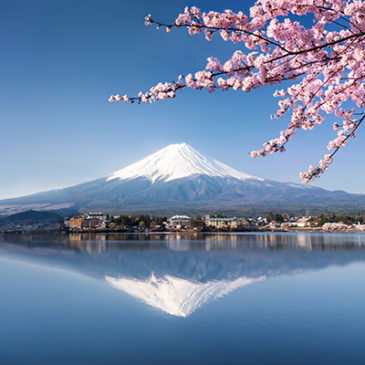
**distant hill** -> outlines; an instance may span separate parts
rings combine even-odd
[[[67,188],[45,192],[28,196],[0,201],[0,214],[9,214],[31,209],[35,210],[78,209],[82,211],[97,210],[113,213],[131,213],[140,212],[153,214],[182,213],[200,214],[225,212],[231,214],[245,213],[249,214],[256,213],[260,214],[271,211],[304,213],[308,210],[312,213],[335,211],[365,213],[365,194],[350,194],[343,191],[330,191],[308,185],[285,183],[264,179],[238,171],[214,159],[207,157],[187,144],[183,143],[170,145],[151,155],[137,162],[100,179]]]
[[[36,211],[32,210],[28,210],[23,212],[11,215],[0,219],[0,229],[20,229],[24,228],[37,229],[54,229],[58,228],[58,224],[62,221],[62,217],[58,214],[51,212]]]

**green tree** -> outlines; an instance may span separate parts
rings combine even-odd
[[[201,218],[201,217],[197,216],[199,217],[192,218],[189,223],[189,228],[194,228],[198,230],[202,230],[206,228],[205,224]]]

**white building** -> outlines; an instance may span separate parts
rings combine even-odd
[[[169,221],[168,228],[173,228],[177,229],[186,228],[188,225],[191,219],[189,216],[185,215],[176,215],[170,218],[169,217]]]
[[[297,223],[297,227],[302,227],[300,228],[309,227],[311,226],[311,217],[309,216],[305,216],[307,217],[303,217],[299,219],[298,219]]]
[[[246,223],[246,220],[243,218],[231,217],[233,218],[212,218],[208,215],[205,219],[205,222],[207,226],[212,226],[216,228],[228,228],[233,229],[231,228],[236,228]]]

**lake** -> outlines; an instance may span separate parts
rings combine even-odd
[[[45,234],[0,235],[0,364],[89,364],[250,364],[365,364],[365,234],[264,233],[210,234],[74,234],[49,233]]]

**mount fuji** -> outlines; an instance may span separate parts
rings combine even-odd
[[[67,188],[49,191],[18,198],[0,200],[0,214],[11,214],[30,209],[41,210],[55,210],[73,207],[84,211],[97,209],[112,212],[144,212],[148,213],[189,212],[201,213],[208,212],[232,212],[282,210],[312,210],[323,211],[325,207],[334,210],[365,210],[365,195],[348,194],[342,191],[329,191],[319,188],[298,184],[277,182],[260,178],[234,169],[214,159],[207,157],[185,143],[169,145],[155,153],[135,163],[116,171],[105,177],[92,181]]]

